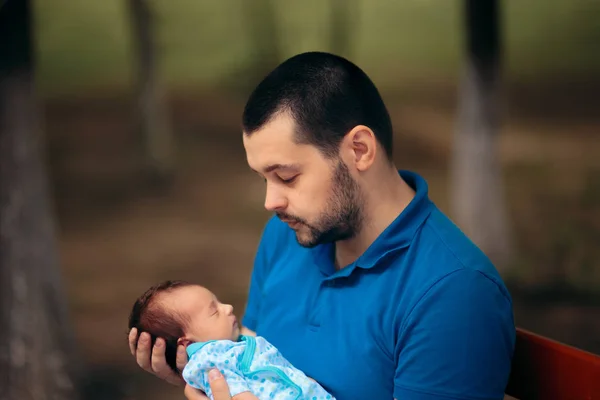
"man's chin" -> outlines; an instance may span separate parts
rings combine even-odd
[[[296,231],[296,239],[300,246],[307,248],[313,248],[317,246],[336,242],[350,239],[354,237],[355,235],[351,233],[338,232],[333,230],[327,232],[316,235],[312,232],[309,233],[307,232]]]
[[[296,238],[299,245],[305,248],[311,248],[316,247],[319,243],[312,238],[313,237],[308,237],[307,235],[300,232],[296,231]]]

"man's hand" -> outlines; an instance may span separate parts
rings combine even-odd
[[[226,381],[222,374],[217,369],[213,369],[208,373],[209,383],[214,399],[215,400],[258,400],[258,398],[249,392],[240,393],[232,398]],[[203,392],[188,385],[185,386],[184,394],[187,400],[208,400],[208,397]]]
[[[187,384],[185,386],[184,395],[187,400],[209,400],[209,398],[201,391]],[[217,400],[217,397],[215,397],[215,400]],[[229,395],[229,392],[226,394]]]
[[[147,332],[143,332],[138,336],[137,328],[132,328],[129,334],[129,346],[131,353],[136,359],[138,365],[145,370],[173,385],[182,386],[186,383],[182,377],[174,372],[168,365],[165,358],[165,341],[161,338],[157,338],[153,347],[151,347],[151,337]],[[187,363],[188,359],[184,346],[180,345],[177,350],[177,354],[176,361],[177,367],[181,372]]]

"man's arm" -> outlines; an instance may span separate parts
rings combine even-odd
[[[487,276],[475,270],[461,269],[448,275],[436,283],[419,301],[402,323],[395,353],[397,364],[393,397],[405,400],[478,399],[502,399],[509,375],[515,339],[515,331],[511,301],[506,292]]]

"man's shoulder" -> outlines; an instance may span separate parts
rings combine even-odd
[[[479,271],[485,275],[493,276],[498,275],[495,267],[489,257],[447,216],[443,212],[435,208],[423,226],[421,234],[419,239],[437,250],[429,254],[430,257],[444,259],[445,263],[450,268],[461,268],[474,269]]]
[[[428,318],[429,315],[438,315],[444,319],[460,321],[456,315],[467,311],[476,320],[484,324],[495,318],[505,329],[512,330],[512,298],[499,272],[487,255],[445,215],[439,209],[434,209],[415,237],[411,246],[411,258],[415,264],[406,286],[410,288],[406,315],[413,321],[423,320],[434,325],[440,323],[435,319]]]
[[[451,220],[436,207],[424,223],[419,233],[414,239],[411,246],[414,257],[414,262],[418,263],[419,267],[415,269],[415,274],[420,275],[422,279],[421,289],[426,291],[438,282],[448,279],[454,280],[458,283],[463,279],[467,280],[472,276],[479,276],[494,283],[494,284],[504,296],[510,297],[502,278],[495,266],[487,255]]]

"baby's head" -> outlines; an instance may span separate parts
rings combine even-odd
[[[176,363],[176,355],[178,343],[186,346],[190,343],[224,339],[236,341],[241,334],[231,305],[220,303],[212,292],[202,286],[182,281],[166,281],[150,288],[141,296],[135,302],[129,318],[129,329],[135,327],[140,332],[148,332],[151,336],[153,345],[158,336],[166,340],[166,361],[171,368],[177,372]]]

